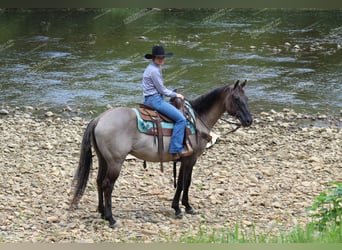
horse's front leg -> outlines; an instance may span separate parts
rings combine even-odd
[[[183,191],[182,201],[182,205],[184,205],[186,210],[185,211],[189,214],[197,214],[197,213],[192,207],[189,203],[189,199],[188,196],[189,192],[189,188],[191,183],[192,170],[195,163],[196,163],[196,159],[191,159],[191,158],[182,161],[179,174],[178,177],[177,184],[177,188],[173,199],[172,206],[175,210],[175,214],[177,218],[182,218],[183,215],[181,210],[179,206],[179,202],[181,193]]]
[[[181,219],[183,215],[181,210],[179,206],[179,204],[181,193],[183,189],[183,166],[181,165],[179,172],[178,178],[177,181],[177,185],[176,190],[172,203],[172,207],[175,211],[175,217]]]
[[[189,188],[191,184],[192,176],[193,165],[190,165],[189,167],[188,165],[184,172],[183,188],[182,205],[186,206],[185,207],[185,212],[188,214],[192,214],[194,215],[199,213],[189,204]]]

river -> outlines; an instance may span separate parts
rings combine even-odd
[[[335,114],[340,114],[342,107],[342,10],[240,9],[124,9],[69,10],[38,10],[0,11],[0,91],[0,105],[47,107],[60,110],[68,106],[74,110],[102,112],[107,105],[123,105],[132,106],[142,101],[141,82],[142,74],[149,61],[143,58],[145,53],[150,53],[153,45],[162,44],[166,50],[174,53],[173,57],[167,59],[163,70],[165,85],[171,88],[176,88],[187,98],[191,99],[212,89],[237,80],[248,80],[246,91],[252,112],[275,110],[279,111],[285,108],[293,109],[297,112]]]

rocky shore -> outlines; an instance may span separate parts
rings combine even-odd
[[[342,116],[333,118],[326,115],[309,115],[296,113],[290,110],[263,112],[255,115],[253,125],[230,134],[225,134],[232,126],[220,120],[213,131],[221,137],[199,159],[193,171],[193,180],[190,190],[190,202],[201,214],[193,216],[186,214],[182,220],[174,219],[174,213],[170,206],[174,192],[172,172],[172,165],[164,164],[164,173],[159,172],[159,163],[148,163],[145,170],[141,160],[125,160],[122,173],[117,182],[113,194],[113,212],[121,225],[118,229],[110,229],[107,222],[101,220],[97,211],[97,191],[95,182],[97,170],[97,157],[94,158],[94,169],[78,210],[69,211],[69,200],[71,196],[71,183],[78,161],[81,139],[89,119],[74,116],[69,118],[47,112],[38,118],[31,108],[18,109],[2,109],[0,113],[0,131],[1,135],[0,152],[0,242],[154,242],[177,241],[185,235],[195,234],[202,229],[208,230],[233,229],[237,223],[241,230],[252,231],[262,234],[274,234],[294,228],[298,224],[305,224],[311,219],[305,209],[312,204],[314,197],[327,189],[327,183],[331,181],[342,181]]]

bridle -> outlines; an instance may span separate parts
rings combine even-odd
[[[226,119],[222,117],[218,118],[221,120],[227,123],[227,124],[231,124],[236,126],[235,128],[231,130],[226,132],[227,133],[225,133],[221,135],[226,135],[234,132],[238,130],[242,125],[238,118],[237,119],[237,115],[233,116],[231,117],[233,117],[239,121],[240,122],[233,122]],[[227,105],[226,102],[225,105]],[[232,93],[231,94],[232,96]]]
[[[222,135],[226,135],[232,133],[236,131],[242,126],[241,122],[233,122],[221,117],[219,119],[227,123],[228,124],[236,125],[237,126],[233,129],[229,131],[228,131]],[[236,116],[235,117],[236,119]]]

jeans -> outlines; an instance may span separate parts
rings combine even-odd
[[[177,153],[181,153],[183,150],[184,135],[186,126],[186,119],[182,113],[170,103],[166,102],[160,94],[156,94],[144,98],[144,104],[151,106],[153,108],[162,114],[168,117],[175,122],[172,135],[170,144],[169,153],[173,154]]]

